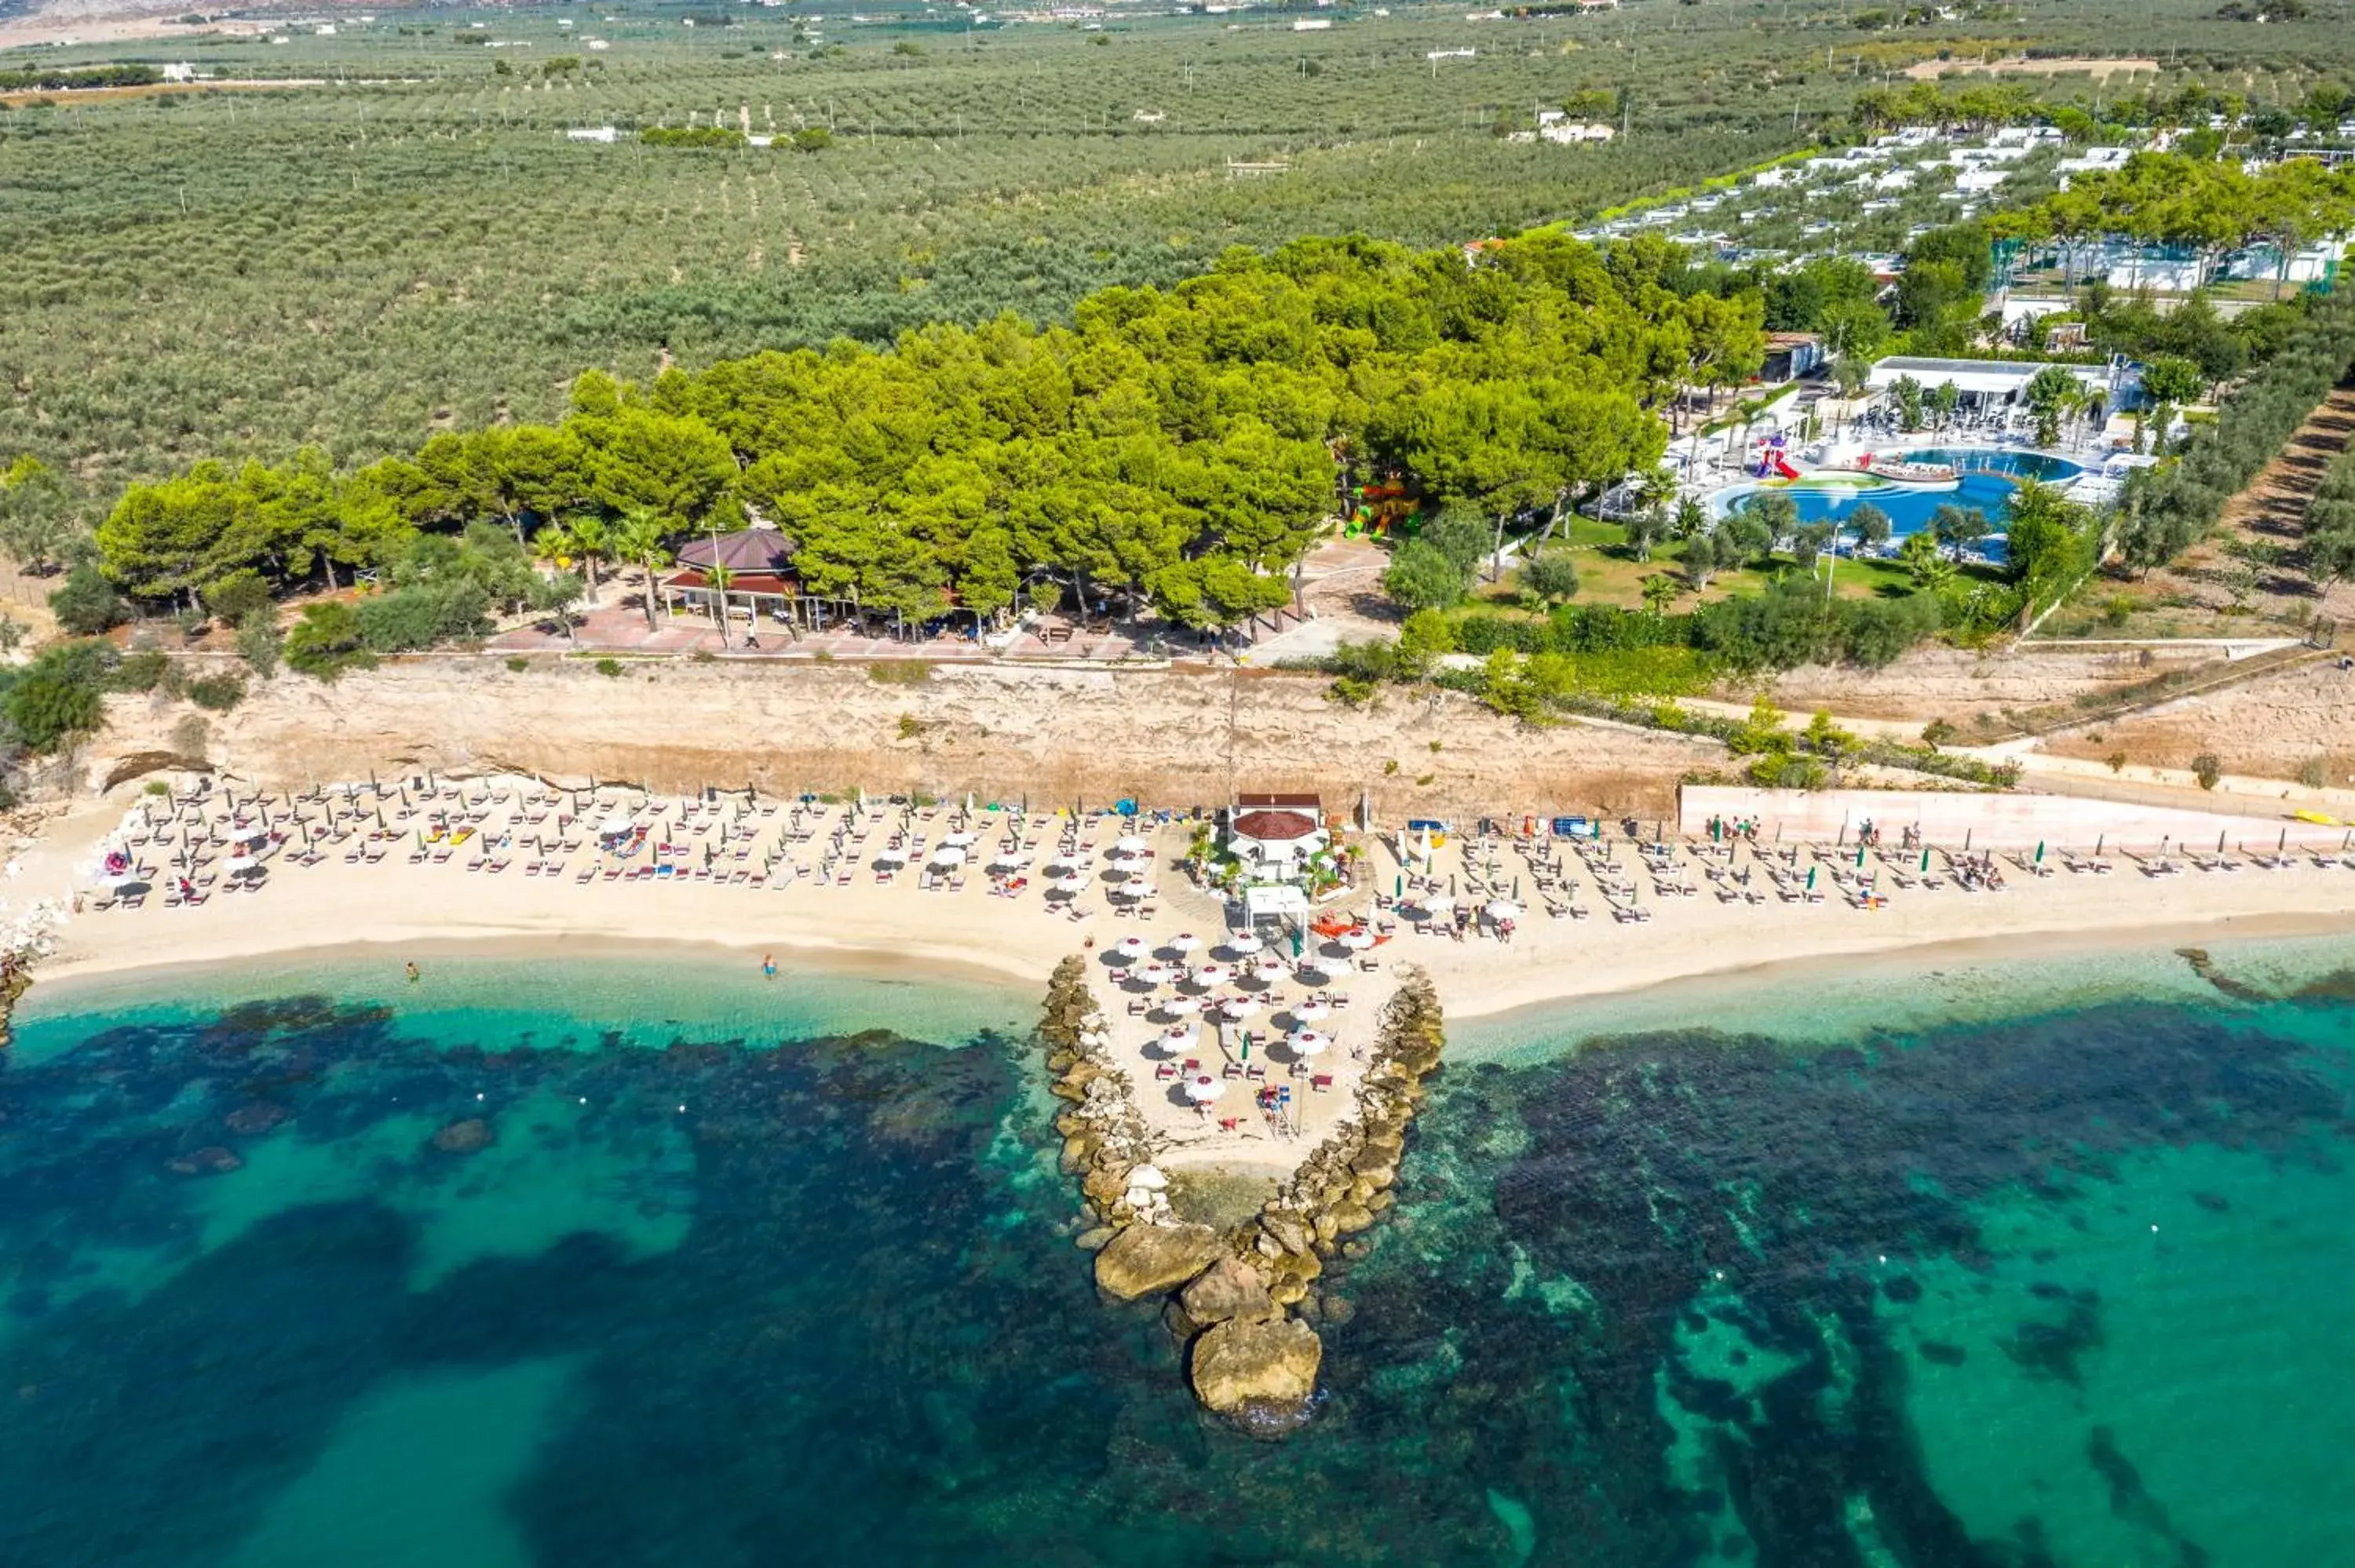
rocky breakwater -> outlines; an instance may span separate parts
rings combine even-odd
[[[1075,957],[1059,966],[1050,990],[1043,1033],[1056,1096],[1071,1103],[1058,1118],[1065,1172],[1081,1178],[1088,1228],[1079,1241],[1095,1253],[1095,1280],[1104,1295],[1122,1302],[1165,1296],[1164,1321],[1185,1346],[1189,1385],[1203,1405],[1254,1435],[1278,1436],[1304,1423],[1312,1408],[1324,1347],[1309,1319],[1337,1319],[1339,1311],[1316,1295],[1328,1261],[1362,1248],[1353,1238],[1390,1206],[1407,1131],[1444,1048],[1443,1020],[1435,991],[1423,971],[1409,968],[1385,1007],[1352,1114],[1307,1156],[1260,1213],[1224,1232],[1179,1219],[1169,1210],[1154,1142],[1135,1106],[1130,1082],[1103,1054],[1108,1035],[1088,984],[1085,960]]]

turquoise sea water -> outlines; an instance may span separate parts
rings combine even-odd
[[[1310,1426],[1280,1445],[1250,1442],[1197,1414],[1154,1310],[1099,1306],[1088,1282],[1018,993],[674,960],[436,960],[413,990],[370,959],[34,994],[0,1071],[0,1563],[113,1566],[1032,1563],[2304,1565],[2347,1561],[2355,1533],[2355,1419],[2339,1376],[2354,1330],[2350,1092],[2355,1092],[2355,944],[2217,951],[2251,990],[2219,991],[2166,953],[2064,966],[1951,966],[1905,976],[1733,981],[1469,1025],[1409,1150],[1398,1206],[1367,1252],[1327,1277],[1326,1398]],[[479,1116],[493,1140],[470,1154],[434,1148],[435,1132]]]

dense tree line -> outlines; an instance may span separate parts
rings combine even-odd
[[[2355,360],[2355,297],[2341,293],[2317,300],[2286,345],[2224,403],[2214,424],[2192,428],[2179,456],[2162,467],[2137,471],[2129,480],[2120,512],[2116,542],[2126,563],[2145,570],[2165,563],[2207,535],[2229,501],[2279,451]]]
[[[114,64],[96,66],[63,66],[0,69],[0,91],[63,90],[84,88],[118,88],[153,85],[163,80],[160,69],[155,66],[141,64]]]
[[[678,537],[764,518],[792,538],[804,589],[899,623],[927,623],[956,609],[986,617],[1028,597],[1159,615],[1191,629],[1224,628],[1286,599],[1288,568],[1337,506],[1338,479],[1401,476],[1431,502],[1485,518],[1493,541],[1518,520],[1554,522],[1573,501],[1657,460],[1667,440],[1659,411],[1687,387],[1738,381],[1761,353],[1757,305],[1668,289],[1649,249],[1604,250],[1546,231],[1463,256],[1355,239],[1299,241],[1268,256],[1239,250],[1176,289],[1107,289],[1081,303],[1072,326],[1040,328],[1013,319],[905,333],[892,347],[769,352],[633,387],[598,371],[579,378],[564,421],[439,434],[412,453],[339,474],[315,449],[279,465],[203,463],[171,480],[132,486],[97,532],[98,560],[111,584],[138,602],[184,605],[251,578],[280,589],[415,562],[421,538],[492,522],[520,544],[536,529],[564,527],[548,553],[653,570]]]
[[[2303,522],[2303,544],[2307,572],[2319,585],[2355,577],[2355,443],[2339,452],[2309,501]]]

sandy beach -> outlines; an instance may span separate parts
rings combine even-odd
[[[37,972],[45,985],[173,965],[218,965],[307,951],[379,948],[388,962],[506,942],[591,951],[597,942],[700,944],[757,956],[769,950],[873,974],[951,972],[1040,985],[1058,959],[1085,945],[1219,931],[1219,900],[1189,886],[1175,865],[1188,832],[1173,825],[1153,835],[1158,895],[1151,917],[1116,916],[1100,887],[1050,904],[1035,883],[1013,897],[994,896],[977,871],[960,890],[922,891],[914,868],[883,881],[862,861],[847,883],[804,874],[784,886],[674,880],[574,880],[594,851],[575,852],[554,876],[465,870],[466,858],[409,864],[407,839],[378,861],[346,863],[334,847],[316,864],[298,865],[274,847],[261,888],[178,908],[150,894],[137,908],[95,909],[101,847],[140,798],[126,791],[55,818],[16,858],[8,903],[82,895],[84,911],[62,923]],[[1482,922],[1464,939],[1417,929],[1408,911],[1371,909],[1400,872],[1383,842],[1366,887],[1338,906],[1391,923],[1371,961],[1418,963],[1435,978],[1450,1017],[1483,1016],[1558,1001],[1644,989],[1684,979],[1928,948],[1987,957],[2237,936],[2290,936],[2346,930],[2355,919],[2355,872],[2339,855],[2291,853],[2277,870],[2231,856],[2232,870],[2200,871],[2179,857],[2173,874],[2147,875],[2131,852],[2105,856],[2112,870],[2033,875],[2004,860],[2001,891],[1897,886],[1876,858],[1878,905],[1860,908],[1824,885],[1819,900],[1722,900],[1681,861],[1692,895],[1657,897],[1649,877],[1637,878],[1642,921],[1613,919],[1590,874],[1572,861],[1570,900],[1587,918],[1554,918],[1537,908],[1502,941]],[[1535,879],[1514,852],[1504,850],[1498,884]],[[1826,849],[1819,867],[1848,866],[1854,852]],[[1617,862],[1632,862],[1631,845],[1614,846]]]

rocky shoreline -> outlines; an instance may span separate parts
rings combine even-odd
[[[1203,1405],[1255,1435],[1278,1436],[1304,1423],[1313,1407],[1323,1346],[1311,1320],[1338,1321],[1347,1306],[1328,1294],[1327,1265],[1363,1255],[1363,1233],[1390,1207],[1408,1131],[1444,1051],[1444,1020],[1435,990],[1423,971],[1408,966],[1384,1008],[1352,1115],[1306,1157],[1259,1213],[1224,1231],[1179,1218],[1169,1206],[1167,1176],[1154,1162],[1165,1146],[1145,1125],[1129,1076],[1109,1057],[1110,1034],[1091,986],[1087,959],[1076,954],[1060,963],[1050,983],[1040,1031],[1054,1096],[1068,1103],[1056,1118],[1063,1172],[1079,1180],[1085,1224],[1078,1245],[1094,1253],[1094,1280],[1106,1297],[1121,1302],[1162,1296],[1164,1321],[1185,1348],[1189,1385]]]

